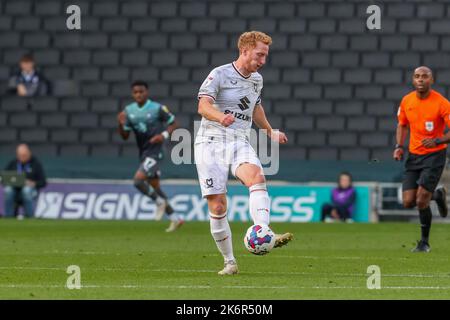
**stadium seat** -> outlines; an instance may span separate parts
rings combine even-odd
[[[78,83],[72,80],[60,80],[52,82],[54,96],[59,97],[72,96],[76,96],[80,94],[80,89]]]

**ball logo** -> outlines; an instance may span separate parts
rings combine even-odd
[[[250,232],[250,237],[247,238],[248,246],[255,250],[257,246],[260,246],[266,243],[270,243],[272,239],[273,238],[269,235],[265,235],[264,237],[259,237],[258,232],[263,228],[259,225],[255,225],[253,228],[251,234]],[[267,253],[265,252],[261,252],[261,254]]]

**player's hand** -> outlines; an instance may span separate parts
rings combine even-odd
[[[220,123],[225,127],[226,127],[230,126],[235,120],[235,117],[231,114],[227,114],[221,119]]]
[[[434,140],[435,139],[427,138],[421,141],[423,146],[426,148],[433,148],[437,146]]]
[[[280,144],[286,144],[288,141],[288,139],[285,133],[277,130],[272,130],[270,133],[270,137],[273,141],[277,141]]]
[[[404,151],[402,148],[396,148],[394,151],[393,156],[394,160],[399,161],[401,161],[403,159]]]
[[[158,144],[163,143],[165,139],[163,135],[162,134],[158,134],[154,136],[150,139],[150,143],[154,144]]]
[[[126,113],[123,111],[119,113],[118,116],[118,121],[121,126],[124,126],[126,122]]]

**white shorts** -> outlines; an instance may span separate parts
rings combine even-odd
[[[222,194],[227,192],[226,186],[230,167],[231,167],[231,173],[235,176],[237,168],[244,163],[250,163],[258,166],[263,170],[261,163],[255,151],[248,141],[244,139],[238,139],[225,142],[225,138],[205,137],[200,141],[196,141],[194,147],[195,159],[201,191],[203,197],[215,194]]]

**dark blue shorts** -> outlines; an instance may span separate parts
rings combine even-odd
[[[155,157],[146,156],[143,160],[140,165],[138,170],[142,172],[149,178],[159,178],[161,174],[158,159]]]

